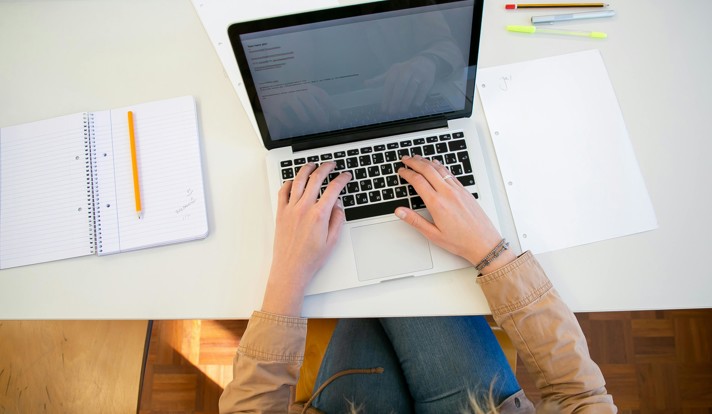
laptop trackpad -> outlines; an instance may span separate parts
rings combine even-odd
[[[418,231],[401,221],[388,222],[352,228],[350,232],[356,263],[359,280],[363,281],[430,269],[433,267],[429,243]]]

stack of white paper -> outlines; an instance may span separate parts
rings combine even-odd
[[[651,230],[657,227],[656,217],[641,174],[612,85],[599,52],[594,50],[479,70],[477,82],[522,249],[540,253]]]

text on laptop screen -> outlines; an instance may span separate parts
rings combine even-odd
[[[272,141],[305,136],[397,121],[463,111],[467,105],[468,62],[472,63],[470,58],[473,9],[473,1],[463,1],[310,23],[243,34],[240,38],[261,110]],[[470,77],[474,76],[474,68],[469,67]]]

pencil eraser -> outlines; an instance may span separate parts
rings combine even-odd
[[[505,7],[505,9],[509,10],[513,10],[517,8],[516,5],[517,4],[506,4]]]

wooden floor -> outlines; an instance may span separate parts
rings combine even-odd
[[[712,310],[702,310],[590,313],[577,315],[587,339],[593,359],[599,364],[607,381],[607,387],[622,413],[667,413],[712,414]],[[154,321],[140,404],[140,413],[216,413],[219,395],[232,376],[231,365],[233,354],[246,325],[246,321]],[[529,397],[538,400],[536,389],[521,363],[517,364],[517,377]]]
[[[137,408],[143,358],[146,341],[147,321],[0,321],[0,414],[21,413],[94,413],[121,414],[135,412]]]

